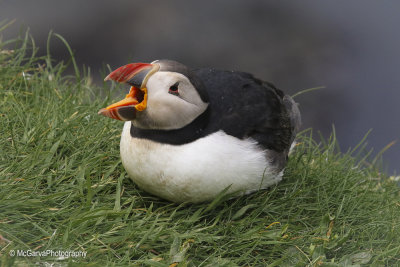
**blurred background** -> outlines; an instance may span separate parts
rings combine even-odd
[[[344,151],[357,145],[369,130],[373,129],[368,138],[368,148],[374,148],[375,154],[391,142],[400,140],[400,30],[400,1],[347,0],[327,1],[276,1],[254,0],[196,1],[174,0],[136,1],[76,0],[61,1],[49,0],[0,0],[0,21],[17,19],[15,23],[1,34],[3,39],[16,37],[27,26],[40,49],[39,54],[46,54],[46,41],[50,30],[60,34],[67,40],[74,51],[78,64],[90,67],[94,82],[101,85],[103,78],[100,71],[108,63],[112,69],[131,62],[150,62],[156,59],[173,59],[193,67],[208,67],[249,72],[262,79],[270,81],[290,95],[305,89],[322,86],[326,88],[295,97],[303,114],[303,128],[311,127],[328,137],[334,124],[340,146]],[[399,173],[400,144],[396,143],[384,155],[386,170],[391,174]],[[51,43],[51,54],[57,60],[69,60],[68,50],[55,37]]]

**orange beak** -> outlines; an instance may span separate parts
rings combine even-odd
[[[136,112],[145,110],[147,106],[147,100],[148,94],[145,86],[149,77],[159,69],[159,64],[133,63],[121,67],[110,73],[104,80],[113,80],[122,83],[127,83],[132,85],[130,91],[123,100],[120,101],[101,109],[98,114],[115,119],[124,121],[133,120],[136,118]]]

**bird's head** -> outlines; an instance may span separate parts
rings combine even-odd
[[[160,60],[149,63],[134,63],[123,66],[110,73],[104,80],[112,80],[122,83],[127,83],[131,85],[130,91],[124,99],[105,108],[101,109],[98,113],[111,118],[124,121],[131,121],[135,127],[146,129],[152,129],[169,130],[182,128],[191,122],[206,110],[208,105],[208,97],[203,85],[196,77],[190,69],[183,65],[177,62],[169,60]]]

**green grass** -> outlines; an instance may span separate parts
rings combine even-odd
[[[53,63],[49,57],[37,58],[28,34],[25,38],[0,43],[0,64],[0,256],[1,266],[28,266],[36,264],[54,263],[59,266],[76,266],[84,263],[90,266],[114,265],[153,266],[361,266],[400,266],[400,208],[399,187],[393,180],[378,172],[376,167],[367,164],[361,153],[363,145],[353,151],[342,153],[338,151],[334,134],[328,141],[317,144],[312,138],[311,131],[305,131],[299,137],[300,143],[291,157],[282,182],[275,187],[248,196],[227,200],[223,195],[212,203],[176,205],[144,193],[127,176],[119,159],[119,142],[122,123],[99,116],[96,111],[112,102],[110,90],[91,85],[85,73],[80,73],[74,61],[75,76],[64,76],[65,63]],[[27,257],[9,256],[12,250],[44,251],[49,249],[87,252],[87,258]],[[14,47],[14,51],[4,50],[5,45]],[[120,95],[126,94],[126,89],[121,89]]]

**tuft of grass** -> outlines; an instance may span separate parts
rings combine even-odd
[[[90,84],[88,77],[80,73],[73,60],[75,76],[65,76],[66,63],[52,61],[50,56],[38,59],[34,44],[28,34],[23,38],[2,42],[0,48],[0,254],[1,266],[20,266],[53,264],[60,266],[101,266],[283,266],[394,266],[400,264],[400,212],[399,189],[394,180],[379,172],[374,166],[366,165],[366,159],[357,154],[362,146],[346,153],[339,152],[334,134],[326,142],[314,143],[311,130],[299,135],[299,144],[290,158],[283,182],[272,188],[250,195],[228,200],[223,194],[212,203],[196,204],[173,204],[147,194],[141,190],[127,177],[119,159],[119,142],[122,123],[97,116],[97,111],[111,102],[110,92]],[[85,252],[87,257],[63,257],[48,255],[27,257],[9,254],[18,251],[43,252],[47,250]],[[14,50],[6,50],[5,46],[13,46]]]

